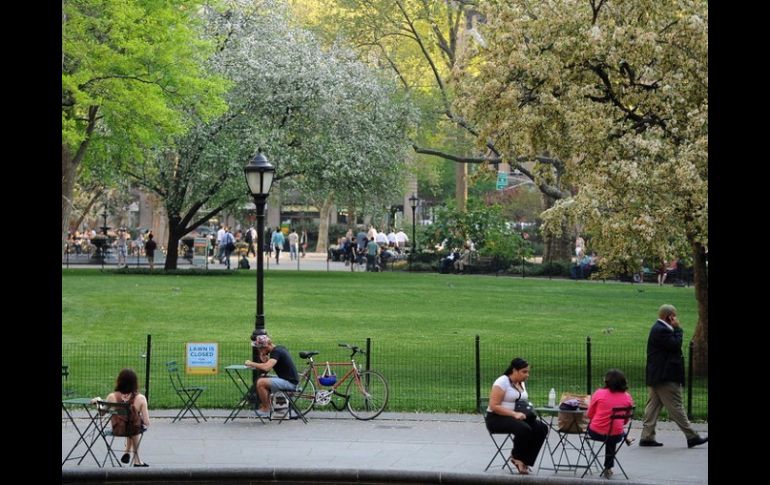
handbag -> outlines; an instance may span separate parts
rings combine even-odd
[[[588,424],[588,420],[584,413],[568,412],[559,412],[558,417],[558,430],[565,433],[581,433],[586,431]],[[571,411],[586,410],[590,402],[590,394],[585,395],[566,392],[561,395],[559,409],[563,411]]]
[[[526,416],[525,421],[529,422],[535,419],[536,416],[533,405],[526,399],[519,398],[515,401],[514,406],[514,411],[524,413]]]

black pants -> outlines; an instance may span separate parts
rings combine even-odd
[[[524,421],[515,419],[509,416],[501,416],[488,411],[485,416],[485,422],[487,429],[490,433],[512,433],[514,436],[514,445],[511,454],[514,459],[520,460],[529,466],[534,466],[536,459],[548,433],[548,426],[536,418],[533,420]]]
[[[614,460],[617,444],[621,442],[624,439],[625,435],[613,435],[607,436],[596,432],[589,428],[588,433],[589,437],[594,440],[604,442],[606,439],[605,450],[604,468],[610,468],[614,467]]]

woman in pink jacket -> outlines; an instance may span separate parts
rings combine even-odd
[[[591,397],[587,415],[590,420],[588,431],[590,438],[601,441],[606,441],[604,468],[603,474],[607,479],[611,476],[617,444],[621,442],[625,437],[624,431],[627,420],[610,420],[613,408],[633,406],[634,402],[631,396],[627,391],[628,387],[625,375],[619,369],[610,369],[605,376],[605,386],[596,390]]]

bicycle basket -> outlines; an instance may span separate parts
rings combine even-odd
[[[323,375],[319,376],[319,382],[324,386],[333,386],[336,382],[336,375],[331,371],[328,361],[327,363]]]

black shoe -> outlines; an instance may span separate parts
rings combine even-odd
[[[654,440],[640,440],[639,442],[639,446],[646,447],[658,447],[663,446],[663,444]]]
[[[125,464],[129,463],[130,459],[130,454],[128,453],[124,453],[121,458],[121,462]]]
[[[137,467],[148,467],[150,466],[146,463],[141,463],[143,464],[135,464],[132,466]]]
[[[708,437],[703,437],[697,436],[697,437],[690,439],[687,440],[688,449],[705,443],[708,442]]]

